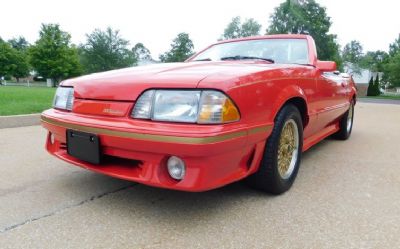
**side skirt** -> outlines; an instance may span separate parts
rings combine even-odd
[[[304,140],[303,147],[303,152],[307,150],[322,140],[338,131],[339,129],[339,124],[337,123],[331,125],[326,127],[317,133],[311,136]]]

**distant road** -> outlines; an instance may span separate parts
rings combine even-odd
[[[385,104],[395,104],[400,105],[400,100],[388,99],[372,98],[359,98],[357,99],[359,102],[368,103]]]

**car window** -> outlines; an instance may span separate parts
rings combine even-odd
[[[294,63],[305,64],[309,63],[307,39],[262,39],[260,40],[251,40],[239,41],[217,44],[207,49],[192,59],[192,61],[201,60],[208,60],[217,61],[225,57],[233,57],[237,56],[244,57],[256,57],[274,60],[277,63]]]

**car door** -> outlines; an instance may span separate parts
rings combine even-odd
[[[338,119],[346,111],[348,106],[347,99],[348,92],[347,90],[348,86],[348,82],[344,78],[337,74],[332,72],[320,72],[317,76],[317,89],[318,103],[317,107],[318,123],[321,129],[329,125]]]

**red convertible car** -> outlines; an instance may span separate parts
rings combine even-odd
[[[302,153],[321,140],[331,135],[343,141],[350,136],[352,129],[356,91],[352,78],[336,72],[336,63],[318,60],[314,40],[308,35],[272,35],[223,41],[212,45],[182,63],[159,64],[98,73],[63,81],[57,89],[53,108],[42,112],[42,124],[48,131],[46,150],[60,159],[87,169],[111,176],[158,187],[187,191],[204,191],[220,187],[245,178],[250,185],[273,194],[283,193],[291,187],[299,169]]]

